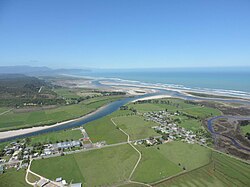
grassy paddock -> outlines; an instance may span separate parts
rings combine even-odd
[[[30,136],[30,140],[31,140],[29,144],[31,145],[39,142],[42,143],[56,143],[58,141],[64,141],[74,139],[72,140],[77,140],[83,137],[80,130],[76,129],[77,130],[65,130],[54,132],[44,134],[31,137]]]
[[[211,151],[208,149],[200,146],[196,144],[189,144],[175,141],[157,146],[151,147],[137,146],[142,153],[142,160],[139,165],[133,177],[133,180],[141,182],[150,183],[155,182],[170,176],[174,175],[183,171],[183,166],[188,171],[202,166],[210,162]]]
[[[126,181],[136,162],[138,158],[138,153],[135,152],[128,144],[96,150],[74,154],[72,155],[66,155],[61,157],[37,160],[33,161],[31,168],[31,170],[46,177],[50,179],[54,179],[58,177],[62,177],[68,181],[79,182],[83,182],[85,186],[107,186]]]
[[[6,173],[0,175],[0,187],[31,187],[25,181],[25,170],[23,169],[16,171],[16,169],[10,169],[6,171]]]
[[[212,162],[205,166],[179,176],[155,185],[154,186],[160,187],[171,186],[175,187],[182,186],[205,186],[210,187],[219,186],[223,187],[232,186],[249,186],[250,182],[249,174],[250,172],[250,165],[224,155],[214,152],[213,151],[212,158]]]
[[[150,127],[158,125],[156,123],[152,122],[145,121],[143,117],[134,115],[136,116],[127,116],[117,117],[113,119],[116,124],[127,133],[130,135],[130,139],[133,140],[141,139],[150,137],[151,136],[155,136],[160,135],[154,131],[154,130]]]
[[[109,115],[98,120],[92,121],[94,122],[87,123],[84,127],[86,130],[92,142],[105,141],[106,141],[107,144],[110,144],[122,142],[126,141],[127,137],[127,136],[122,133],[119,129],[117,129],[111,121],[110,118],[111,118]]]

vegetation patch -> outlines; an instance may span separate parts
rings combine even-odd
[[[12,111],[3,115],[0,115],[0,129],[1,131],[21,128],[25,128],[33,126],[46,125],[55,124],[55,123],[64,121],[83,116],[110,102],[120,99],[122,97],[116,96],[106,96],[104,97],[92,98],[78,104],[68,105],[57,107],[58,108],[48,109],[41,108],[37,111],[21,112]]]
[[[65,130],[48,133],[31,137],[29,138],[28,145],[41,144],[55,143],[63,141],[78,140],[83,137],[80,130],[76,129],[74,130]]]
[[[113,120],[118,126],[120,128],[130,135],[130,139],[133,140],[135,140],[147,138],[151,136],[156,136],[160,134],[156,133],[152,127],[158,125],[154,122],[148,121],[146,121],[143,117],[134,115],[135,116],[125,116],[114,118],[113,119]]]
[[[69,155],[61,156],[61,157],[37,160],[33,161],[31,169],[33,171],[52,180],[58,177],[62,177],[68,181],[77,182],[83,182],[87,186],[107,186],[126,181],[128,178],[138,158],[138,154],[131,146],[127,145],[123,145],[106,148]]]
[[[189,171],[207,164],[210,161],[211,151],[208,149],[196,144],[189,144],[175,141],[168,143],[151,147],[137,146],[142,153],[142,160],[137,168],[133,178],[136,181],[148,183],[152,183],[179,173],[182,171]]]
[[[179,186],[205,186],[209,187],[220,186],[224,187],[231,186],[249,186],[250,182],[249,174],[250,172],[250,165],[220,153],[214,152],[212,154],[212,158],[210,163],[204,166],[199,168],[170,179],[155,185],[153,185],[158,187],[171,186],[175,187]]]
[[[27,184],[25,180],[25,171],[26,170],[22,169],[18,171],[15,169],[10,169],[5,172],[6,173],[0,174],[0,187],[29,187],[31,186]]]

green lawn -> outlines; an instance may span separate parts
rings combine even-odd
[[[120,128],[130,135],[130,139],[133,140],[141,139],[150,137],[151,136],[155,136],[160,135],[154,131],[155,130],[150,127],[155,126],[157,126],[157,124],[153,122],[145,121],[143,117],[139,116],[121,116],[123,117],[119,117],[113,118],[114,121],[118,126]]]
[[[121,98],[120,96],[104,96],[106,97],[101,97],[89,99],[82,102],[78,104],[63,106],[57,107],[59,108],[41,110],[37,111],[17,113],[13,111],[12,111],[6,114],[0,116],[0,130],[2,131],[6,130],[36,126],[47,124],[52,124],[63,121],[79,117],[91,112],[104,105],[115,100],[117,100]]]
[[[25,170],[23,169],[16,171],[16,169],[8,169],[4,174],[0,174],[0,187],[31,187],[25,181]]]
[[[176,174],[182,171],[184,166],[187,171],[197,168],[206,164],[210,161],[211,151],[208,149],[196,144],[189,144],[175,141],[157,146],[151,147],[137,146],[142,153],[142,160],[139,165],[133,177],[133,180],[141,182],[150,183],[155,182],[162,179]],[[179,163],[181,164],[179,167]],[[159,147],[159,149],[156,148]]]
[[[31,168],[31,170],[40,174],[50,179],[54,179],[57,177],[62,177],[68,181],[79,182],[83,182],[87,186],[104,186],[113,185],[117,183],[125,181],[129,176],[138,158],[138,154],[127,144],[123,145],[96,150],[69,155],[61,156],[61,157],[37,160],[33,161]]]
[[[172,187],[189,186],[191,187],[202,186],[212,187],[217,186],[223,187],[232,186],[249,186],[250,182],[250,176],[249,178],[250,169],[250,165],[224,155],[214,152],[213,151],[212,158],[213,162],[205,166],[200,168],[171,179],[154,186],[160,187],[170,186]]]
[[[31,140],[29,144],[31,145],[39,142],[43,144],[50,143],[56,143],[58,141],[60,142],[62,140],[64,141],[73,139],[74,140],[78,140],[83,137],[80,130],[73,130],[69,129],[71,130],[65,130],[54,132],[44,134],[31,137],[30,136],[30,140]]]

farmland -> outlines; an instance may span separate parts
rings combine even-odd
[[[18,110],[14,110],[10,112],[0,116],[0,130],[2,131],[16,129],[20,128],[24,128],[42,125],[51,124],[64,121],[82,116],[93,111],[102,106],[108,103],[121,98],[120,96],[103,96],[105,97],[91,98],[82,102],[78,104],[67,105],[65,106],[60,106],[55,108],[47,109],[41,108],[37,108],[33,111],[23,112],[18,112]]]
[[[31,186],[29,185],[25,182],[25,171],[24,169],[17,171],[15,169],[11,169],[9,170],[5,173],[0,175],[0,187],[14,187],[12,186],[19,187],[27,187]]]
[[[36,172],[50,179],[54,179],[57,177],[62,177],[68,181],[79,182],[83,182],[87,186],[97,186],[102,185],[106,186],[125,181],[128,177],[138,157],[137,153],[128,145],[121,145],[119,146],[79,153],[72,155],[67,155],[62,157],[38,160],[35,160],[32,164],[32,171]]]
[[[210,159],[211,151],[208,149],[195,144],[188,144],[180,142],[172,142],[165,144],[146,148],[143,146],[137,146],[142,153],[142,160],[137,169],[133,178],[134,180],[146,183],[150,183],[158,181],[164,178],[166,178],[181,172],[182,172],[184,167],[186,172],[187,171],[195,169],[208,163]]]
[[[127,133],[130,135],[130,139],[133,140],[141,139],[150,137],[151,136],[155,136],[159,135],[150,127],[158,125],[156,123],[152,122],[145,121],[143,117],[137,116],[121,116],[123,117],[119,117],[113,118],[114,122],[118,125],[118,127],[122,129]]]
[[[214,152],[212,152],[212,161],[208,164],[204,166],[190,172],[187,172],[183,174],[160,183],[153,185],[158,187],[171,186],[175,187],[176,186],[226,186],[224,187],[231,186],[249,186],[250,182],[249,174],[250,170],[250,165],[238,160],[229,157],[225,155]]]
[[[110,144],[122,142],[126,141],[127,137],[120,131],[117,129],[111,121],[111,116],[107,116],[102,118],[86,124],[84,127],[88,133],[88,134],[93,142],[104,141],[106,141],[107,144]]]
[[[51,143],[55,143],[59,141],[59,142],[73,139],[73,140],[77,140],[83,137],[80,130],[63,130],[61,131],[53,132],[39,135],[30,137],[30,140],[29,145],[31,145],[39,143],[44,144]]]
[[[57,177],[61,177],[68,182],[80,182],[85,186],[114,186],[119,185],[124,186],[143,186],[134,182],[149,184],[153,186],[227,186],[231,184],[235,186],[246,186],[250,183],[249,179],[250,165],[223,154],[215,152],[210,148],[194,143],[190,144],[177,140],[169,140],[167,143],[163,141],[159,144],[154,144],[150,146],[145,144],[145,140],[132,142],[138,152],[126,143],[127,137],[120,129],[124,131],[129,135],[131,140],[137,140],[161,135],[157,133],[152,127],[160,124],[149,120],[142,113],[162,110],[166,111],[166,117],[169,113],[168,119],[179,119],[178,125],[189,130],[196,130],[202,128],[201,121],[209,116],[221,114],[218,110],[188,103],[178,99],[164,99],[165,103],[160,103],[161,100],[154,103],[141,103],[129,104],[127,109],[118,110],[100,119],[84,124],[84,127],[93,143],[104,141],[109,146],[91,150],[83,150],[77,153],[69,154],[70,150],[65,150],[65,155],[41,159],[34,159],[31,166],[32,171],[54,181]],[[52,143],[73,139],[75,140],[82,137],[80,130],[64,130],[31,137],[28,145]],[[94,107],[105,101],[96,97],[91,100],[85,100],[81,102],[82,105]],[[131,177],[131,182],[129,177],[139,158],[139,152],[142,155]],[[144,105],[151,107],[152,111],[144,109]],[[20,176],[17,181],[24,181]],[[37,180],[31,177],[31,181]],[[111,98],[106,95],[105,98]]]

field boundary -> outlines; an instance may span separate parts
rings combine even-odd
[[[113,124],[121,131],[127,136],[127,142],[139,155],[139,157],[132,171],[131,172],[129,177],[128,180],[131,181],[132,176],[134,173],[138,165],[141,160],[141,152],[137,149],[136,148],[132,143],[131,143],[129,134],[124,131],[123,129],[119,128],[117,124],[112,120],[115,118],[112,118],[110,119]],[[139,183],[141,184],[148,185],[144,183],[143,183]]]
[[[214,162],[212,156],[212,151],[211,154],[210,159],[208,163],[204,165],[189,171],[183,171],[175,175],[173,175],[164,179],[158,181],[153,183],[151,183],[149,184],[153,186],[159,184],[160,184],[171,179],[187,174],[194,171],[198,170],[207,166],[208,166]]]

